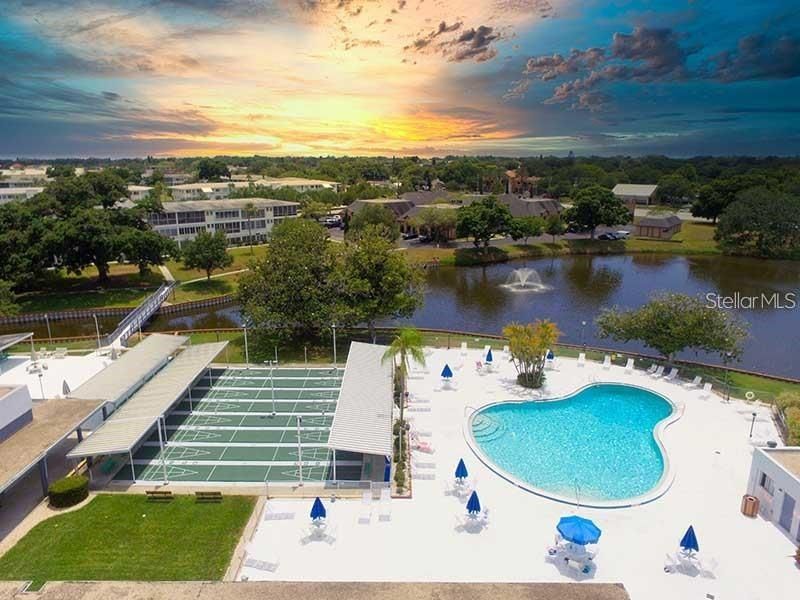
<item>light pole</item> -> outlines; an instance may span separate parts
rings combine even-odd
[[[581,342],[584,352],[586,351],[586,343],[585,330],[587,323],[584,319],[581,323],[582,327],[581,332]]]
[[[38,375],[41,397],[42,400],[45,400],[45,396],[43,388],[43,373],[40,372]]]
[[[274,372],[274,368],[278,361],[267,360],[263,363],[269,366],[270,372],[271,397],[272,405],[272,417],[276,417],[276,409],[274,387],[274,378],[273,374]]]
[[[729,351],[725,353],[724,365],[725,363],[725,372],[726,394],[726,401],[729,402],[730,400],[730,375],[729,362],[731,361],[733,354]]]
[[[46,323],[47,330],[48,332],[48,344],[52,343],[52,337],[49,319],[49,317],[47,313],[46,312],[44,316]]]
[[[750,428],[749,437],[752,438],[755,421],[757,416],[757,412],[753,412],[752,415],[751,427]]]
[[[333,339],[333,356],[334,368],[336,368],[337,364],[337,359],[336,336],[336,325],[335,321],[332,325]]]
[[[247,326],[243,326],[244,340],[245,360],[246,368],[250,369],[249,368],[249,350],[248,345]]]
[[[297,416],[297,444],[298,456],[299,478],[299,485],[302,486],[303,484],[302,461],[302,453],[300,433],[301,429],[302,416]]]
[[[93,314],[96,330],[97,344],[98,352],[98,354],[101,346],[100,341],[100,337],[99,326],[97,316],[96,314]]]

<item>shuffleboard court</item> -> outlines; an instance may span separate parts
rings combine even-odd
[[[342,373],[342,369],[308,368],[284,368],[273,369],[211,369],[165,419],[165,438],[162,452],[157,430],[153,432],[134,454],[133,462],[118,472],[115,479],[131,481],[134,473],[136,481],[162,481],[165,477],[169,481],[192,483],[216,483],[297,482],[301,476],[304,481],[321,481],[331,478],[333,454],[326,446],[336,407]],[[336,454],[336,471],[338,480],[360,480],[362,456],[356,453],[340,452]]]

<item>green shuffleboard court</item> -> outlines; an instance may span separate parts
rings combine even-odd
[[[303,481],[321,481],[332,478],[333,453],[326,447],[341,383],[342,370],[318,368],[275,368],[271,374],[269,369],[215,369],[201,378],[191,392],[179,402],[165,420],[166,437],[162,453],[158,432],[154,430],[133,456],[133,465],[128,464],[114,476],[117,481],[139,481],[171,481],[189,483],[227,483],[298,482],[302,476]],[[336,458],[336,475],[338,480],[359,480],[361,475],[362,457],[357,453],[338,452]]]

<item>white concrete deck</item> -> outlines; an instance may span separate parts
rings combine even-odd
[[[107,356],[98,356],[95,352],[84,356],[68,356],[59,359],[49,358],[39,361],[47,365],[47,369],[42,370],[41,387],[38,373],[28,373],[27,368],[31,361],[29,356],[13,355],[8,359],[0,364],[0,384],[27,384],[32,399],[38,400],[43,399],[42,388],[44,392],[44,398],[54,398],[63,397],[63,382],[66,380],[71,390],[75,389],[110,363],[111,359]]]
[[[431,412],[410,412],[418,429],[432,431],[433,456],[414,453],[416,461],[435,462],[436,480],[414,480],[412,500],[393,500],[390,522],[378,522],[377,507],[369,524],[359,524],[360,501],[325,502],[337,537],[333,544],[318,541],[302,544],[311,502],[295,500],[270,501],[271,511],[295,513],[295,519],[261,521],[250,544],[254,559],[280,561],[274,573],[245,566],[240,574],[251,580],[422,581],[575,581],[544,558],[559,517],[574,513],[574,508],[518,489],[481,464],[468,447],[462,432],[465,409],[507,399],[531,397],[514,384],[515,372],[498,351],[495,355],[497,374],[477,375],[474,365],[482,354],[473,350],[465,358],[455,349],[433,351],[428,360],[431,375],[409,381],[411,393],[431,399]],[[606,371],[594,362],[579,368],[574,360],[558,359],[557,371],[549,371],[544,396],[566,395],[592,381],[625,382],[647,387],[686,407],[683,417],[664,431],[663,439],[676,473],[674,484],[661,498],[643,506],[620,509],[578,509],[580,515],[593,519],[602,530],[593,581],[622,582],[634,600],[706,598],[711,593],[716,599],[773,600],[796,597],[798,573],[791,557],[795,546],[771,523],[742,516],[738,509],[747,484],[752,448],[748,435],[752,411],[758,414],[753,440],[779,439],[766,408],[735,401],[728,404],[715,395],[703,400],[700,393],[669,382],[654,380],[641,371],[628,376],[620,366]],[[476,476],[481,503],[490,508],[490,526],[477,534],[456,531],[456,517],[464,513],[464,504],[443,492],[459,458],[463,456],[472,476]],[[689,523],[695,526],[703,560],[717,559],[716,579],[664,573],[665,554],[674,552]],[[439,373],[444,363],[465,366],[455,372],[456,391],[440,391]]]

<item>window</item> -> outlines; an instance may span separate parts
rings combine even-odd
[[[772,480],[767,474],[762,472],[760,478],[759,482],[759,486],[767,492],[770,496],[774,496],[774,483]]]
[[[205,211],[188,211],[184,212],[178,213],[178,224],[193,223],[201,223],[205,222]]]
[[[215,218],[219,220],[228,219],[239,218],[240,214],[239,210],[228,210],[224,211],[215,211]]]

